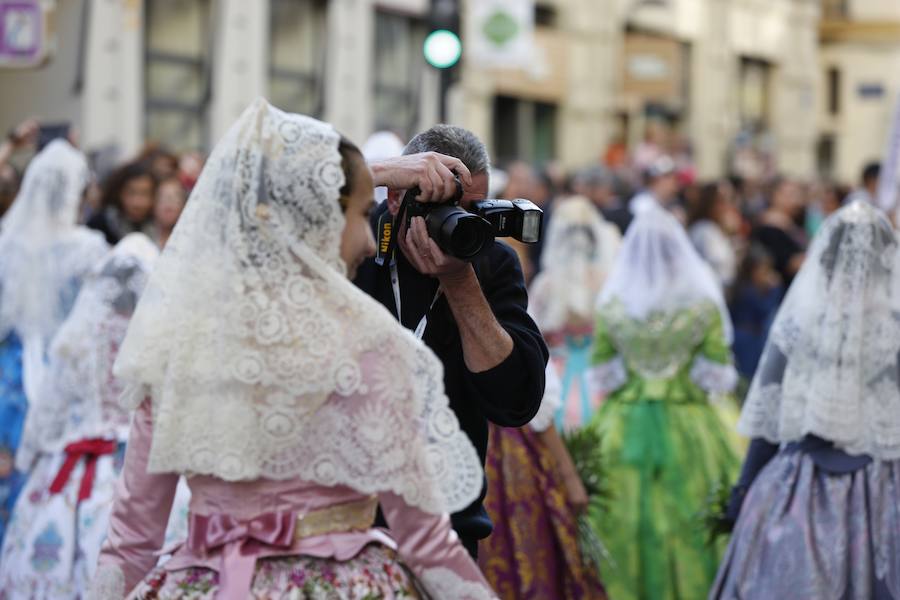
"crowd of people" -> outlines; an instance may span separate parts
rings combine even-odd
[[[617,151],[574,173],[516,162],[492,168],[484,143],[464,128],[438,124],[405,143],[381,132],[360,149],[328,124],[255,101],[208,155],[174,155],[154,144],[111,173],[92,174],[75,138],[56,139],[39,148],[21,178],[8,159],[34,143],[39,125],[29,120],[0,147],[0,185],[5,213],[0,224],[0,503],[0,598],[434,598],[439,599],[900,598],[900,504],[896,499],[900,450],[900,249],[892,224],[874,204],[879,165],[866,166],[857,191],[783,178],[697,181],[686,151],[641,147],[632,157]],[[498,239],[470,261],[459,259],[432,237],[425,218],[408,214],[409,199],[436,204],[458,196],[463,205],[486,197],[527,198],[543,209],[543,232],[536,245]]]

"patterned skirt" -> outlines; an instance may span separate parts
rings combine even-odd
[[[413,578],[402,564],[394,551],[378,544],[370,544],[351,560],[341,561],[330,558],[299,556],[264,558],[257,561],[249,598],[253,600],[273,600],[287,598],[291,600],[324,600],[413,599],[421,598]],[[132,591],[129,600],[173,599],[214,600],[217,596],[219,575],[215,570],[199,567],[168,571],[159,566]]]
[[[61,492],[53,495],[48,489],[65,461],[65,453],[41,455],[17,502],[0,557],[0,600],[24,598],[35,600],[75,600],[82,598],[92,579],[102,544],[105,539],[113,500],[115,483],[122,465],[125,445],[119,444],[117,453],[97,457],[95,476],[90,497],[79,501],[78,495],[85,468],[85,460],[79,461]],[[190,495],[187,485],[182,480],[179,484],[166,537],[167,543],[185,539],[187,532],[187,513]]]
[[[494,524],[493,534],[479,543],[479,563],[488,581],[503,600],[567,600],[605,599],[606,595],[597,574],[585,568],[579,551],[576,518],[567,503],[564,487],[555,473],[554,461],[544,445],[533,431],[527,427],[518,429],[497,427],[491,424],[486,470],[488,489],[485,506]]]
[[[781,451],[760,473],[749,491],[710,598],[726,600],[737,599],[746,600],[780,598],[799,600],[838,599],[843,600],[900,599],[900,461],[876,462],[850,474],[834,474],[820,469],[808,455],[799,451]]]

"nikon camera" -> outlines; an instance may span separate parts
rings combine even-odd
[[[428,234],[444,252],[462,260],[471,261],[498,237],[511,237],[523,243],[535,243],[539,241],[542,227],[543,211],[530,201],[523,199],[508,200],[488,199],[474,202],[469,211],[459,205],[463,192],[461,183],[457,177],[457,192],[454,197],[443,203],[428,203],[414,200],[420,193],[419,187],[406,191],[403,202],[407,227],[413,217],[420,216],[424,218]]]

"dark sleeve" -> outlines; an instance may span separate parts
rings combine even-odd
[[[726,513],[727,518],[733,523],[737,521],[745,497],[757,475],[776,454],[779,446],[760,438],[754,438],[751,442],[738,482],[732,489]]]
[[[520,264],[513,250],[505,244],[497,243],[491,253],[478,267],[478,275],[484,294],[498,322],[512,338],[513,350],[505,360],[490,370],[475,374],[463,368],[466,384],[471,396],[489,421],[504,427],[519,427],[528,423],[538,411],[544,391],[545,369],[549,355],[540,331],[527,312],[528,299]]]

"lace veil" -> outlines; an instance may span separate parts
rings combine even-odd
[[[614,301],[619,301],[628,315],[635,319],[642,320],[652,313],[669,313],[699,304],[705,301],[716,305],[721,315],[724,335],[729,343],[732,339],[732,325],[720,285],[712,270],[696,251],[683,227],[670,213],[659,207],[651,206],[638,212],[626,233],[617,257],[601,293],[598,304],[600,308]]]
[[[900,347],[900,271],[898,267],[898,244],[894,231],[882,213],[867,203],[856,201],[832,215],[822,226],[775,319],[755,377],[751,385],[738,426],[740,433],[777,443],[797,440],[810,433],[831,441],[852,454],[866,453],[888,461],[900,458],[900,386],[898,379],[898,354]]]
[[[14,330],[24,343],[23,371],[26,394],[33,401],[44,372],[45,349],[74,302],[81,279],[109,249],[102,236],[76,224],[81,194],[90,176],[85,156],[65,140],[54,140],[33,159],[26,170],[22,186],[13,204],[0,223],[0,340]]]
[[[280,111],[260,99],[247,109],[213,150],[139,303],[115,367],[115,373],[131,384],[122,401],[135,407],[147,393],[152,397],[154,428],[149,461],[150,471],[213,475],[228,481],[299,478],[325,485],[348,485],[364,493],[392,491],[413,505],[432,512],[461,510],[480,494],[483,475],[478,455],[447,404],[441,363],[382,307],[347,280],[339,249],[344,220],[338,200],[344,177],[338,150],[339,136],[330,126],[310,118]]]
[[[530,290],[533,317],[542,331],[547,332],[559,331],[572,324],[592,323],[597,298],[604,280],[610,269],[621,241],[621,235],[616,227],[605,220],[601,214],[586,198],[577,196],[563,200],[555,207],[548,225],[548,231],[541,259],[541,272],[535,277]]]
[[[159,253],[152,241],[145,234],[133,233],[125,237],[92,270],[83,283],[74,306],[51,343],[46,377],[40,387],[41,392],[29,408],[21,444],[16,459],[22,470],[27,472],[37,452],[59,452],[69,442],[96,437],[126,439],[131,415],[120,406],[121,383],[112,376],[113,363],[153,264]]]

